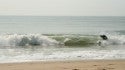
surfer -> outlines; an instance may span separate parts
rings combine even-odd
[[[104,40],[108,40],[108,37],[105,35],[100,35],[100,37]]]
[[[100,35],[101,38],[106,41],[107,39],[108,41],[108,37],[105,35]],[[102,42],[100,40],[98,43],[100,47],[102,43]]]

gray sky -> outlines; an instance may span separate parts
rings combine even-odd
[[[125,16],[125,0],[0,0],[0,15],[31,15],[35,16],[33,15],[42,16]]]

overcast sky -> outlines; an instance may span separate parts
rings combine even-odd
[[[46,16],[125,16],[125,0],[0,0],[0,15],[25,15]]]

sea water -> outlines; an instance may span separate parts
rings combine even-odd
[[[125,17],[115,16],[104,16],[100,17],[94,16],[0,16],[0,63],[16,62],[35,61],[55,61],[60,60],[58,61],[67,60],[83,60],[102,59],[125,59]],[[108,40],[102,40],[99,35],[106,35],[108,38]],[[99,45],[99,42],[101,42],[101,45]]]

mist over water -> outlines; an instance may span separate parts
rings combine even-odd
[[[44,61],[55,60],[53,61],[60,60],[79,60],[98,59],[125,59],[125,17],[114,17],[108,16],[102,17],[98,17],[90,16],[92,17],[74,16],[26,16],[0,16],[0,63],[11,62],[15,62],[34,61]],[[106,35],[109,39],[105,41],[101,39],[99,35],[103,35],[102,34]],[[99,40],[101,43],[101,45],[98,44]]]

